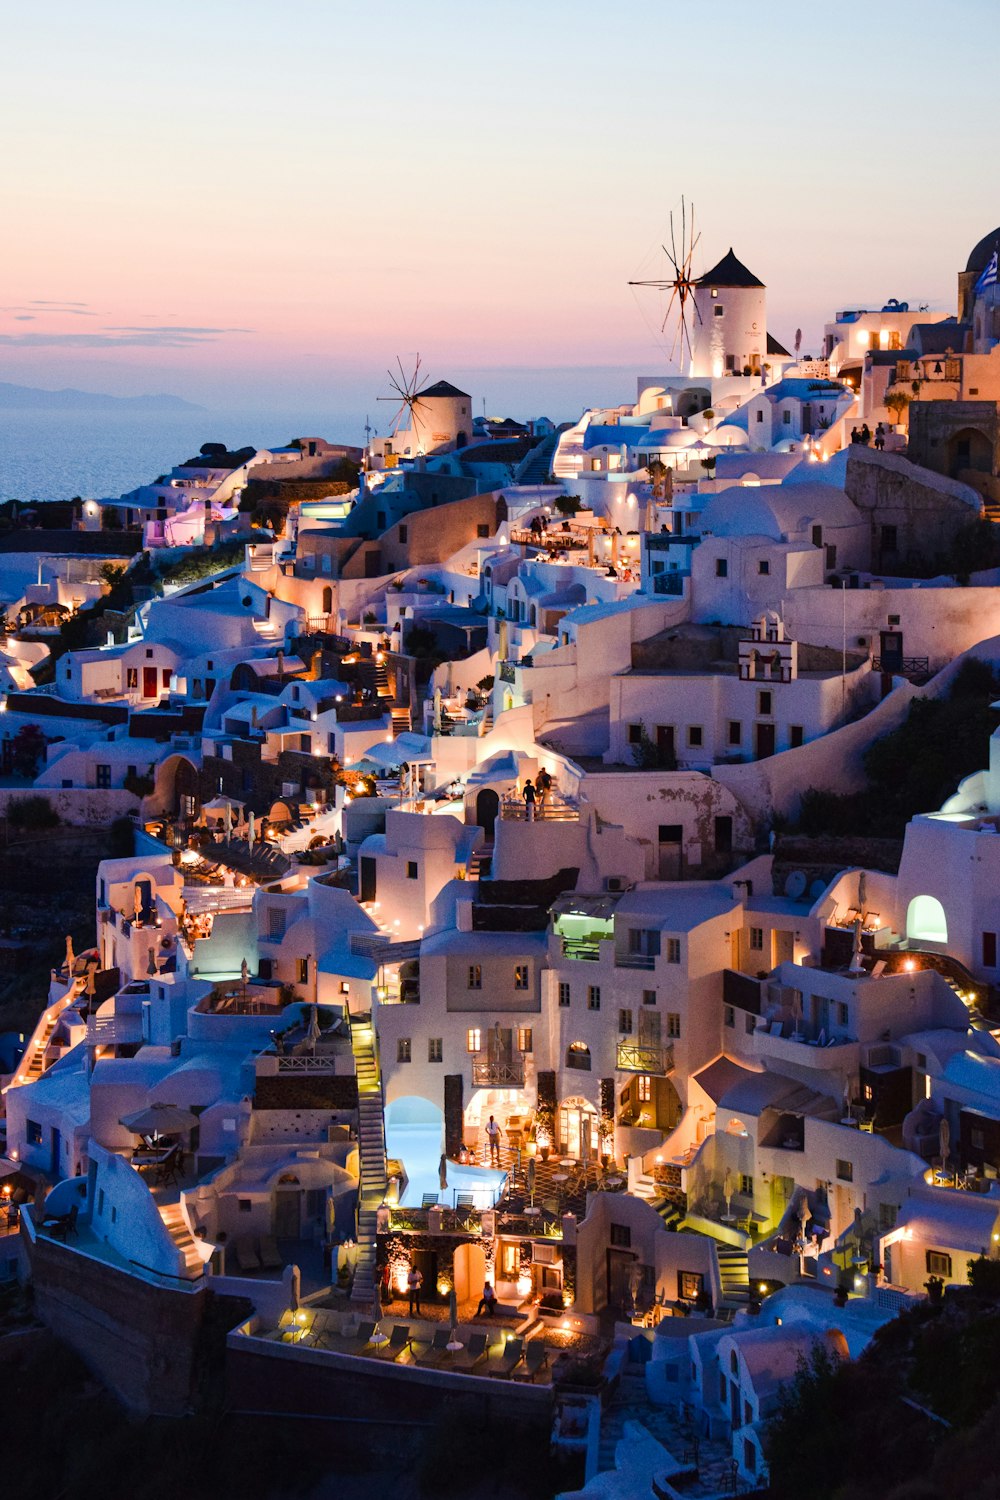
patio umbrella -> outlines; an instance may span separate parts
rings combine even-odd
[[[464,1348],[457,1336],[458,1314],[457,1296],[453,1286],[449,1293],[449,1307],[450,1337],[446,1348],[452,1353]]]
[[[383,1314],[379,1285],[376,1280],[372,1304],[372,1314],[375,1324],[375,1328],[371,1340],[372,1344],[382,1345],[388,1342],[388,1336],[381,1330],[381,1321]]]
[[[256,829],[255,816],[251,810],[248,820],[248,844],[251,852],[254,844]]]
[[[442,1191],[446,1191],[448,1186],[447,1175],[447,1158],[445,1153],[442,1153],[439,1161],[439,1184]]]
[[[723,1193],[726,1203],[727,1215],[730,1211],[730,1205],[732,1197],[734,1181],[731,1169],[727,1166],[724,1176],[723,1189]]]
[[[198,1124],[198,1117],[190,1111],[166,1102],[156,1102],[130,1115],[120,1118],[119,1124],[131,1132],[140,1136],[172,1134],[191,1130]]]
[[[942,1168],[946,1168],[947,1164],[950,1144],[950,1127],[947,1117],[942,1117],[939,1128],[939,1151],[941,1159]]]
[[[232,836],[233,824],[233,812],[232,803],[227,800],[224,812],[224,829],[226,842],[229,842]]]
[[[536,1163],[535,1158],[529,1158],[526,1175],[527,1186],[529,1191],[531,1204],[532,1208],[534,1205],[534,1197],[536,1178]]]
[[[319,1016],[318,1003],[313,1003],[310,1012],[310,1019],[307,1034],[307,1039],[311,1045],[313,1051],[315,1051],[316,1045],[321,1037],[321,1031],[319,1023]]]

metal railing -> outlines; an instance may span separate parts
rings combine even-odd
[[[929,657],[915,657],[890,659],[883,667],[883,658],[875,655],[872,659],[872,667],[873,671],[890,673],[906,677],[923,675],[929,673]]]
[[[672,1046],[642,1044],[630,1040],[618,1042],[616,1066],[618,1071],[633,1072],[649,1075],[665,1076],[674,1070],[674,1056]]]
[[[656,958],[660,955],[634,952],[615,953],[615,967],[648,970],[654,970],[656,963]]]
[[[496,1060],[474,1060],[472,1067],[472,1080],[474,1086],[491,1086],[522,1087],[525,1080],[524,1062],[522,1056],[508,1059]]]
[[[562,940],[562,953],[564,957],[576,960],[587,961],[598,961],[600,957],[599,940],[577,939],[565,937]]]

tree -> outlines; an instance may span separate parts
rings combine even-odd
[[[14,737],[12,751],[13,768],[16,775],[33,780],[38,773],[39,763],[43,759],[48,741],[44,733],[38,725],[29,723],[21,726]]]
[[[555,498],[555,506],[559,513],[568,517],[577,514],[581,508],[581,501],[579,496],[571,495],[561,495]]]
[[[12,827],[28,831],[39,831],[51,828],[59,824],[59,817],[46,797],[39,795],[34,795],[12,800],[7,809],[7,818]]]
[[[897,424],[902,420],[902,414],[910,403],[912,397],[901,388],[891,387],[887,392],[884,399],[884,404],[889,411],[894,413],[894,419]]]
[[[121,515],[116,507],[107,506],[102,509],[102,529],[110,531],[119,531],[123,530]]]

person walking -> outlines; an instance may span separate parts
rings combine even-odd
[[[422,1274],[416,1266],[411,1266],[407,1279],[407,1285],[409,1300],[409,1316],[421,1316],[420,1302],[423,1279]]]
[[[500,1141],[502,1133],[501,1128],[491,1113],[486,1128],[491,1164],[500,1165]]]
[[[540,813],[543,817],[547,799],[552,786],[552,780],[548,772],[543,767],[537,775],[535,784],[538,798],[538,804]]]
[[[522,795],[525,803],[527,821],[533,822],[535,816],[536,794],[535,788],[530,778],[525,782]]]
[[[497,1305],[497,1299],[495,1290],[490,1281],[486,1280],[482,1297],[478,1305],[475,1316],[487,1315],[492,1317],[495,1313]]]

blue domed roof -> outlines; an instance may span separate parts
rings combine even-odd
[[[970,253],[966,267],[967,272],[981,273],[987,266],[994,251],[1000,244],[1000,226],[982,238]]]

